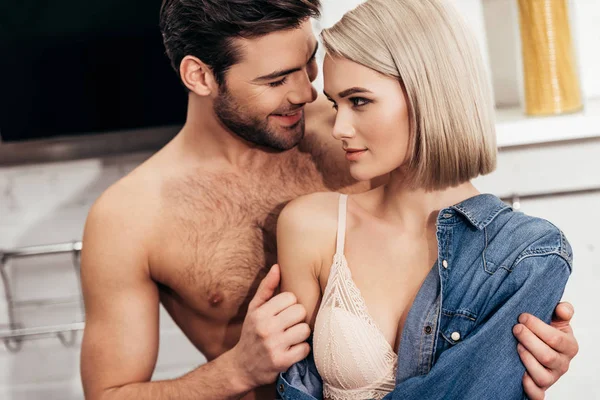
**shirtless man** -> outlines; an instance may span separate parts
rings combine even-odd
[[[279,280],[278,267],[268,268],[276,262],[275,225],[280,209],[293,198],[317,191],[357,191],[367,189],[350,180],[341,148],[331,139],[332,110],[322,104],[311,84],[318,72],[315,57],[317,45],[308,17],[318,17],[319,0],[166,0],[161,11],[161,26],[168,55],[189,93],[187,121],[179,134],[165,147],[122,180],[108,189],[92,207],[85,227],[82,272],[87,322],[83,341],[81,371],[86,398],[93,400],[142,399],[262,399],[275,397],[271,385],[277,374],[308,355],[308,326],[303,323],[305,312],[290,293],[275,294]],[[530,375],[524,376],[524,386],[532,398],[543,398],[545,389],[564,373],[578,348],[566,316],[553,328],[531,317],[517,336],[526,349],[522,357]],[[183,332],[209,361],[177,380],[150,382],[157,358],[159,338],[159,303],[163,304]]]

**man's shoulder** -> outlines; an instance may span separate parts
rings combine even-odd
[[[157,182],[148,177],[146,162],[141,165],[108,187],[95,201],[90,210],[88,217],[88,223],[96,221],[102,223],[120,225],[127,224],[133,221],[138,221],[138,224],[154,211],[157,205]]]
[[[122,278],[136,276],[147,276],[146,272],[149,264],[149,252],[155,231],[152,214],[154,206],[152,196],[148,195],[149,191],[139,179],[134,171],[109,187],[93,204],[87,216],[83,237],[82,269],[87,274],[115,275]]]

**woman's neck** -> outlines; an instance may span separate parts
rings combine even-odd
[[[386,220],[398,223],[407,230],[418,234],[435,228],[439,211],[463,201],[480,193],[470,181],[455,187],[432,191],[427,191],[423,189],[416,189],[393,174],[387,184],[381,187],[377,213]]]

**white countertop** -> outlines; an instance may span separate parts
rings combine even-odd
[[[496,114],[497,122],[497,143],[499,148],[574,140],[596,137],[600,137],[600,98],[586,101],[583,112],[553,116],[535,117],[526,116],[522,107],[506,109],[498,109]]]

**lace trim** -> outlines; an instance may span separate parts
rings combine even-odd
[[[388,342],[370,314],[366,303],[361,294],[360,290],[352,279],[351,271],[343,254],[335,253],[334,259],[319,311],[325,307],[344,310],[363,321],[372,330],[372,334],[378,337],[383,354],[383,365],[389,365],[386,371],[382,371],[381,379],[362,388],[350,389],[344,389],[343,387],[356,387],[355,383],[347,380],[346,366],[338,365],[336,357],[328,360],[333,364],[326,367],[326,371],[321,373],[324,379],[324,396],[331,400],[345,400],[352,399],[361,400],[366,398],[379,400],[394,389],[398,358],[393,349]],[[332,354],[332,345],[334,341],[327,332],[322,331],[325,326],[315,336],[315,348],[320,346],[321,339],[325,339],[325,354]],[[341,388],[327,384],[327,372],[333,373]],[[356,366],[365,360],[354,360]]]
[[[336,308],[349,309],[342,298],[339,288],[339,279],[343,280],[342,286],[347,289],[349,299],[352,303],[352,313],[360,318],[377,332],[378,336],[383,340],[387,346],[386,357],[390,362],[397,361],[397,356],[393,349],[370,314],[366,303],[359,289],[356,285],[352,278],[351,271],[348,267],[346,257],[342,254],[334,254],[334,261],[319,310],[326,305],[331,305]]]
[[[347,195],[340,195],[338,214],[338,226],[336,250],[328,280],[316,318],[313,347],[317,367],[323,379],[323,395],[330,400],[347,400],[382,399],[394,389],[398,360],[397,356],[369,312],[365,301],[354,281],[343,252],[346,224]]]
[[[364,390],[366,389],[344,390],[335,388],[326,384],[324,386],[323,395],[325,399],[332,400],[361,400],[370,399],[381,400],[394,389],[394,384],[389,390],[385,389],[372,389]]]

